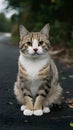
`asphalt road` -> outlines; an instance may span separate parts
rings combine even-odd
[[[73,109],[69,108],[68,107],[66,103],[64,102],[61,109],[54,110],[52,111],[48,114],[44,114],[44,115],[40,117],[32,116],[30,117],[24,116],[20,110],[20,106],[17,102],[14,95],[13,90],[13,86],[16,79],[17,71],[17,65],[19,53],[18,47],[13,46],[8,44],[10,39],[8,39],[4,37],[3,39],[1,39],[0,44],[0,130],[72,130],[73,128],[70,127],[70,122],[73,121]],[[55,61],[59,70],[60,78],[60,82],[63,87],[64,91],[63,92],[63,96],[65,97],[65,101],[68,98],[73,98],[73,77],[72,79],[73,72],[73,68],[66,68],[66,65],[64,65],[60,63],[57,61]],[[6,39],[3,41],[4,38]]]
[[[0,42],[7,43],[11,42],[10,41],[11,34],[9,33],[4,33],[0,32]]]

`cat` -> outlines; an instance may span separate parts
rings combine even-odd
[[[50,42],[48,39],[49,39],[49,28],[50,30],[49,24],[46,24],[40,32],[30,32],[22,25],[21,24],[19,30],[20,36],[20,40],[19,45],[20,55],[18,61],[18,71],[17,80],[14,85],[14,94],[15,94],[18,101],[21,105],[21,108],[20,108],[24,115],[29,116],[33,115],[38,116],[44,115],[42,114],[44,113],[48,113],[50,112],[50,108],[53,104],[57,104],[60,105],[61,103],[62,87],[60,86],[58,72],[57,68],[54,62],[49,54]]]

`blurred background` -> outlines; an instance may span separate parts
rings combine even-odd
[[[18,32],[18,28],[20,24],[22,24],[30,31],[40,31],[41,28],[47,23],[51,24],[50,25],[50,40],[52,44],[53,45],[57,47],[58,46],[63,47],[63,46],[67,48],[72,48],[73,46],[73,0],[67,1],[69,0],[0,0],[0,32],[10,32],[12,36],[12,42],[16,44],[18,44],[18,37],[19,39]]]

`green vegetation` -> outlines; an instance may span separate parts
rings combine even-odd
[[[73,129],[73,122],[70,122],[70,127],[72,127]]]
[[[11,28],[11,24],[10,19],[7,19],[3,13],[0,13],[0,32],[10,32]]]
[[[9,4],[8,3],[8,8],[10,8],[10,7],[17,10],[18,12],[17,16],[15,13],[11,18],[12,30],[12,36],[14,37],[18,37],[15,35],[18,35],[18,28],[19,24],[21,24],[25,25],[26,28],[30,30],[28,31],[37,31],[41,29],[46,23],[50,23],[51,28],[50,31],[50,39],[53,44],[63,44],[68,47],[73,47],[73,16],[73,0],[68,1],[66,0],[14,0],[7,0]]]

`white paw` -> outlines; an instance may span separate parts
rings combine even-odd
[[[44,113],[49,113],[50,112],[50,108],[48,107],[44,107],[43,110]]]
[[[24,111],[26,107],[25,105],[22,105],[20,109],[22,111]]]
[[[24,115],[29,116],[33,115],[33,111],[29,110],[30,109],[25,109],[23,113]]]
[[[43,114],[43,113],[42,109],[38,109],[40,110],[35,110],[34,113],[34,115],[38,116],[42,116]]]

